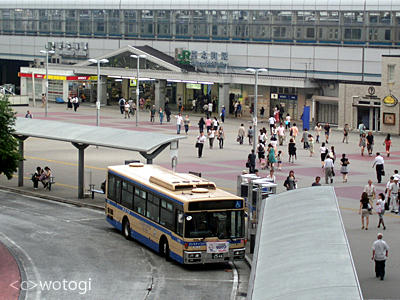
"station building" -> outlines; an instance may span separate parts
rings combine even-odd
[[[383,57],[400,55],[400,0],[356,0],[320,1],[302,0],[286,3],[275,0],[226,1],[213,3],[203,0],[162,1],[122,0],[118,2],[109,0],[82,2],[61,0],[53,3],[47,1],[29,0],[12,2],[0,0],[0,77],[2,82],[12,81],[19,71],[21,91],[37,98],[43,90],[43,56],[39,50],[52,49],[56,52],[49,60],[49,100],[74,94],[83,95],[89,102],[96,99],[96,66],[89,63],[88,58],[109,58],[109,63],[101,66],[103,103],[114,103],[119,97],[134,98],[136,87],[136,59],[129,58],[131,54],[146,55],[146,59],[140,61],[140,94],[160,106],[167,98],[172,105],[181,98],[186,109],[190,109],[192,100],[204,96],[215,100],[219,109],[223,104],[232,111],[232,102],[241,101],[245,114],[249,114],[254,97],[254,75],[246,72],[246,68],[266,68],[268,72],[259,74],[258,111],[262,105],[268,114],[276,104],[283,104],[285,111],[297,119],[302,115],[304,105],[310,106],[314,122],[328,122],[342,126],[346,122],[353,126],[361,119],[366,119],[367,110],[363,105],[368,106],[369,128],[383,131],[383,109],[376,108],[378,101],[352,103],[352,112],[356,106],[356,116],[344,108],[352,85],[371,86],[381,87],[383,78]],[[361,93],[352,96],[366,96]]]

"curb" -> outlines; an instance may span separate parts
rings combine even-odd
[[[250,257],[246,254],[245,256],[245,260],[246,264],[249,266],[250,270],[252,266],[252,261]]]
[[[30,196],[44,199],[52,201],[64,203],[74,205],[80,207],[84,207],[103,211],[104,210],[104,206],[80,202],[59,197],[41,194],[29,191],[22,190],[17,188],[8,187],[1,185],[0,184],[0,189],[12,192],[21,194],[26,196]]]

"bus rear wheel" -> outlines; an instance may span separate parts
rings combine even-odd
[[[162,257],[166,257],[164,258],[168,261],[170,257],[170,252],[168,242],[166,238],[164,237],[163,236],[160,240],[159,247],[159,252]]]
[[[131,232],[129,220],[125,219],[124,219],[122,227],[122,233],[124,237],[128,240],[129,240],[131,235],[130,236]]]

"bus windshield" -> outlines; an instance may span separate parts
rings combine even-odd
[[[242,238],[244,226],[243,211],[223,211],[221,212],[203,212],[186,214],[185,219],[185,237],[190,238],[199,238],[216,237],[219,239],[225,239]]]

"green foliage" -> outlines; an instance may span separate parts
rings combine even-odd
[[[8,179],[12,178],[14,172],[16,172],[18,167],[18,163],[22,158],[19,153],[18,148],[18,140],[12,135],[14,131],[15,119],[16,119],[15,114],[10,106],[8,101],[8,97],[4,97],[0,102],[0,174],[4,174]]]

